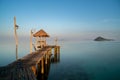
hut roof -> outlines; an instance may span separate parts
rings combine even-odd
[[[32,35],[35,37],[49,37],[49,35],[42,29],[40,30],[34,34]]]

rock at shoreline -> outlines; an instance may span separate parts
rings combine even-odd
[[[113,41],[113,39],[107,39],[100,36],[95,39],[93,40],[96,41]]]

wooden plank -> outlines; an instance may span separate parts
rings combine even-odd
[[[35,52],[31,52],[33,53],[27,55],[20,59],[11,63],[4,67],[0,67],[0,80],[10,80],[8,79],[13,80],[36,80],[36,77],[31,69],[32,66],[34,66],[40,61],[41,57],[45,56],[45,53],[46,55],[48,51],[55,47],[54,45],[52,46],[48,46],[45,48],[44,48],[41,50]]]

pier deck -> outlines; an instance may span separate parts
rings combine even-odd
[[[44,56],[48,55],[48,51],[49,51],[53,48],[58,47],[60,46],[48,46],[46,47],[41,50],[34,52],[31,53],[25,56],[24,57],[17,60],[11,63],[4,67],[0,67],[0,80],[36,80],[36,77],[33,71],[32,70],[32,66],[36,66],[36,64],[38,64],[42,58],[42,57],[46,57]]]

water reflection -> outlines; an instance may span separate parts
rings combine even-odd
[[[39,64],[41,64],[41,60],[40,62],[37,66],[37,76],[36,74],[37,80],[47,80],[48,78],[48,77],[50,70],[50,65],[51,63],[49,58],[48,63],[49,64],[45,64],[45,60],[44,63],[44,74],[41,73],[42,68],[41,70],[42,65]]]
[[[59,63],[60,61],[60,47],[54,49],[54,54],[51,58],[51,62],[54,63]]]
[[[54,63],[59,63],[60,61],[60,53],[54,53],[54,56],[51,57],[51,62]]]

